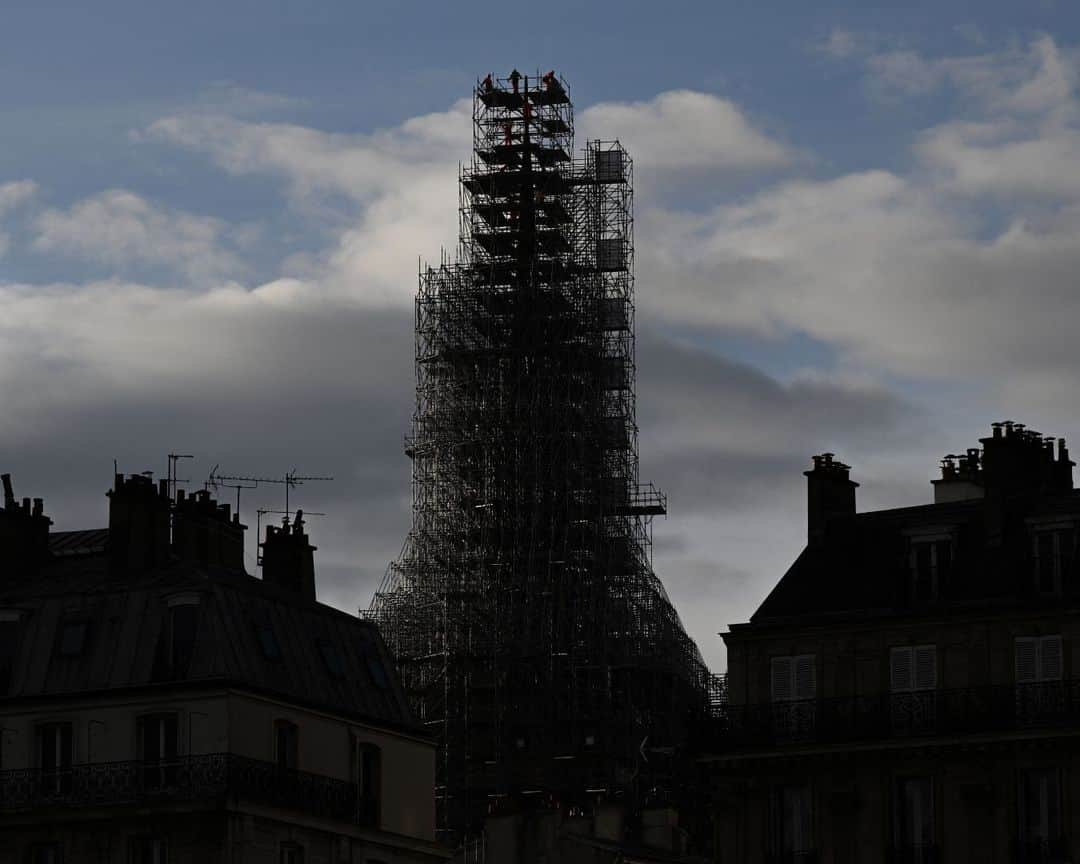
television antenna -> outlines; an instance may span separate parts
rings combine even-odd
[[[256,488],[260,484],[276,484],[285,486],[285,501],[284,512],[289,512],[290,494],[291,490],[310,481],[331,481],[335,478],[329,476],[307,475],[299,475],[295,468],[279,477],[218,474],[216,464],[211,471],[207,483],[215,488],[224,487],[237,489],[237,512],[239,512],[239,497],[241,488],[248,489]],[[245,484],[238,487],[221,481],[232,481],[239,484]]]

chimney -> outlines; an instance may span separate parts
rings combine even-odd
[[[244,531],[247,527],[239,522],[239,514],[232,514],[230,505],[217,503],[206,490],[201,490],[187,497],[182,489],[177,491],[174,507],[173,552],[182,559],[194,562],[205,567],[221,567],[240,571],[244,570]]]
[[[304,530],[303,510],[298,510],[291,527],[286,516],[281,528],[267,525],[266,537],[262,545],[263,580],[287,590],[306,600],[315,601],[315,588],[313,554],[316,547],[311,546]]]
[[[931,481],[934,491],[934,504],[940,504],[981,498],[985,495],[981,451],[977,448],[969,448],[964,455],[950,454],[944,457],[941,464],[941,478]]]
[[[1054,494],[1073,489],[1072,464],[1064,440],[1058,440],[1056,453],[1053,438],[1046,437],[1020,423],[1004,421],[992,424],[992,436],[980,440],[983,446],[983,479],[986,490],[1002,497],[1029,494]]]
[[[0,512],[0,585],[20,581],[26,578],[36,576],[49,556],[49,531],[52,521],[44,515],[43,500],[26,498],[21,503],[15,498],[10,474],[0,475],[4,493],[4,505]]]
[[[134,573],[164,564],[169,560],[169,499],[167,481],[163,480],[156,486],[148,476],[132,475],[126,478],[119,473],[115,478],[114,488],[107,493],[109,500],[109,534],[108,547],[114,573]]]
[[[811,546],[820,546],[825,543],[829,522],[839,517],[854,516],[856,509],[855,491],[858,484],[849,479],[850,467],[834,459],[832,452],[813,457],[813,469],[804,473],[808,480],[808,541]]]

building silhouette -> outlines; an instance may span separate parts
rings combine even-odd
[[[16,501],[10,477],[4,474],[0,535],[0,861],[21,864],[168,864],[362,862],[433,862],[448,857],[434,842],[434,743],[412,715],[379,632],[371,623],[316,602],[312,549],[299,512],[293,523],[269,528],[263,547],[264,579],[243,572],[243,530],[237,515],[202,491],[190,496],[143,476],[117,477],[109,496],[108,529],[53,532],[41,499]]]
[[[1014,423],[1002,423],[977,447],[944,459],[932,504],[858,514],[849,468],[825,453],[808,472],[808,545],[747,623],[732,625],[725,637],[729,661],[725,693],[704,743],[712,786],[718,857],[723,862],[1060,862],[1080,860],[1080,683],[1080,571],[1076,554],[1080,493],[1074,490],[1067,447]]]
[[[651,485],[639,482],[635,396],[631,159],[618,141],[589,141],[581,154],[574,151],[574,116],[565,81],[553,74],[522,76],[515,70],[507,79],[484,78],[473,94],[473,155],[460,175],[460,239],[456,259],[422,271],[416,303],[417,403],[406,451],[412,460],[413,524],[400,558],[392,564],[369,612],[388,642],[415,710],[438,740],[437,817],[441,837],[454,845],[475,836],[488,816],[528,810],[592,815],[602,803],[624,808],[629,825],[644,808],[671,804],[689,729],[706,708],[708,672],[651,567],[651,518],[666,512],[666,498]]]

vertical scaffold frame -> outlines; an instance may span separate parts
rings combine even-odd
[[[651,519],[666,512],[666,497],[650,484],[639,483],[635,399],[632,161],[618,141],[591,141],[575,156],[573,109],[566,82],[552,74],[481,80],[473,93],[473,158],[460,170],[460,240],[456,258],[422,270],[416,302],[416,408],[406,450],[412,460],[413,528],[367,612],[386,637],[415,710],[438,739],[437,797],[439,834],[449,841],[466,841],[487,815],[504,807],[543,806],[588,810],[599,800],[616,797],[632,807],[670,795],[689,726],[707,704],[709,673],[653,571]]]

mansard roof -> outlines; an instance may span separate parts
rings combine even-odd
[[[34,577],[0,584],[0,612],[6,618],[18,617],[16,649],[8,676],[0,675],[0,695],[13,699],[66,698],[124,690],[220,684],[265,693],[288,702],[422,735],[422,728],[410,711],[389,654],[374,624],[235,569],[176,560],[134,573],[117,573],[109,561],[107,530],[50,533],[48,560]],[[194,644],[183,669],[169,663],[170,604],[197,602]],[[86,623],[80,638],[64,642],[66,626]]]

